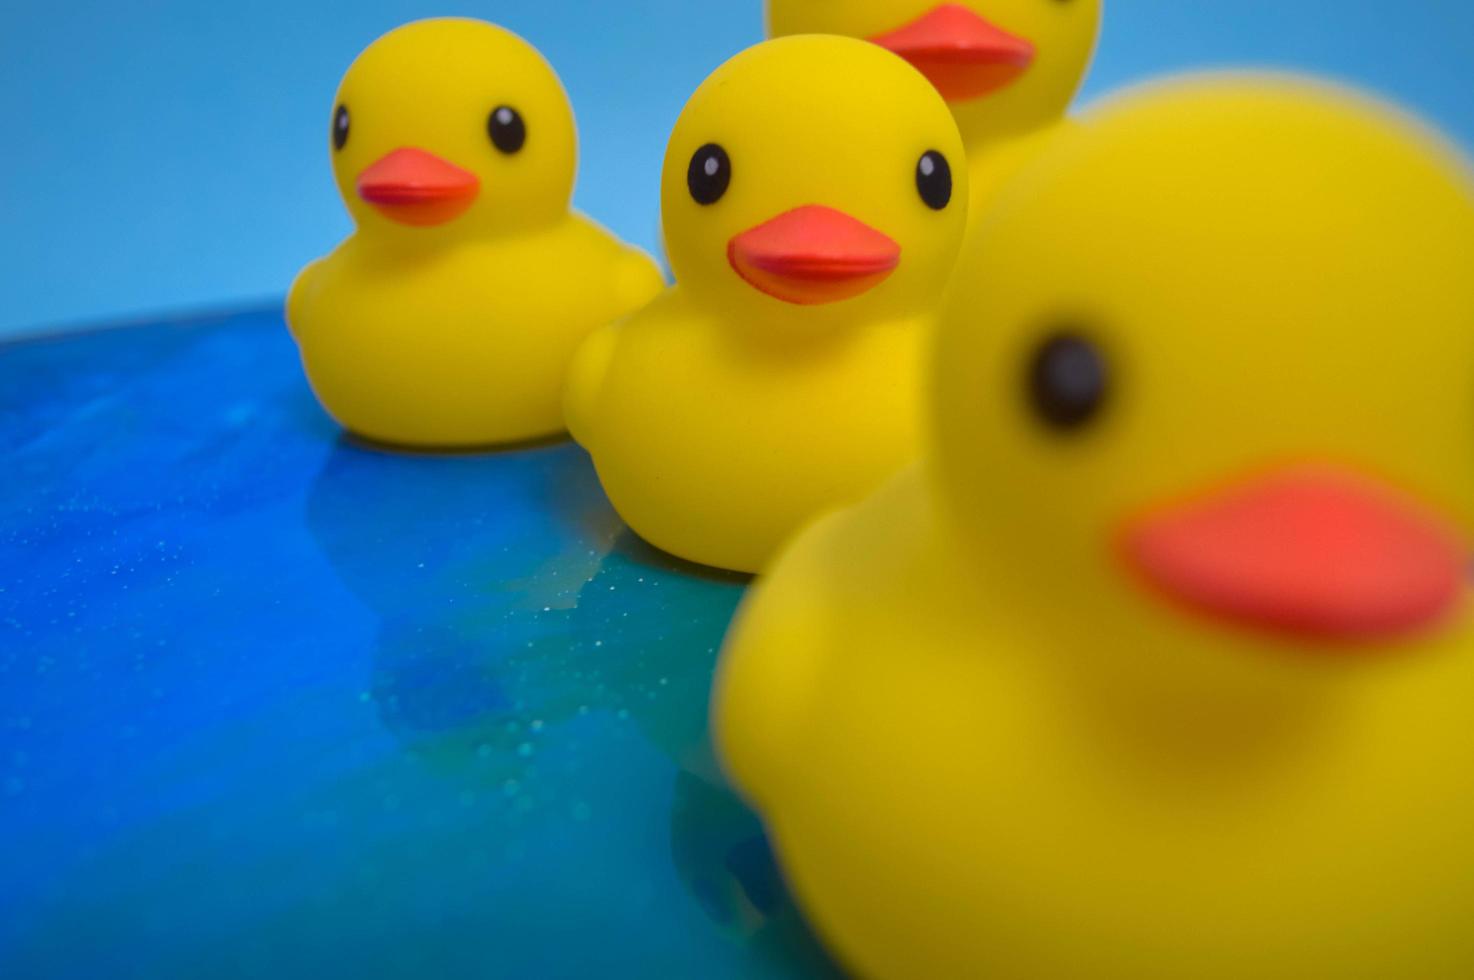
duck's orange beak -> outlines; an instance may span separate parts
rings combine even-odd
[[[1388,638],[1432,626],[1450,611],[1462,592],[1468,552],[1457,531],[1397,491],[1348,471],[1326,466],[1300,466],[1280,470],[1186,504],[1168,507],[1128,525],[1123,541],[1125,559],[1152,588],[1179,604],[1219,618],[1254,627],[1344,644]]]
[[[788,211],[729,240],[728,259],[735,271],[753,287],[770,296],[793,304],[810,305],[834,302],[855,297],[870,290],[886,279],[899,264],[901,248],[893,239],[841,211],[819,205],[807,205]]]
[[[479,191],[479,181],[476,175],[458,167],[433,154],[415,147],[406,147],[393,150],[365,169],[356,180],[359,197],[390,219],[403,224],[423,227],[441,224],[456,218],[471,206]]]
[[[980,97],[1008,85],[1029,68],[1035,58],[1035,46],[1027,40],[1008,33],[959,3],[943,3],[915,20],[893,31],[870,38],[872,42],[890,50],[909,62],[927,77],[947,101],[964,101]]]

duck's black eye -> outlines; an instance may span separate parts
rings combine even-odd
[[[347,106],[340,104],[335,111],[332,124],[332,140],[335,150],[342,150],[346,144],[349,136],[350,120]]]
[[[916,185],[921,198],[927,206],[935,210],[945,209],[950,201],[952,193],[952,177],[949,164],[944,156],[938,151],[929,150],[919,159],[916,170]]]
[[[731,164],[727,153],[720,145],[711,142],[701,147],[693,154],[688,171],[688,188],[693,199],[702,206],[714,204],[727,192],[731,179]]]
[[[503,105],[493,110],[488,119],[488,133],[493,144],[501,153],[509,155],[514,154],[521,150],[526,141],[526,126],[520,114],[513,108]]]
[[[1079,333],[1062,330],[1049,336],[1035,350],[1028,370],[1027,393],[1032,410],[1048,427],[1066,432],[1078,429],[1095,417],[1106,402],[1109,386],[1108,366],[1098,347]]]

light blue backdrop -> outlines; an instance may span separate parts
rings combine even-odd
[[[295,270],[347,232],[347,221],[330,183],[324,137],[335,83],[356,52],[381,32],[405,20],[444,13],[481,16],[504,23],[541,47],[563,76],[578,113],[584,147],[577,204],[631,240],[653,247],[657,231],[657,174],[665,138],[686,96],[711,67],[762,36],[759,0],[484,0],[468,2],[260,0],[250,4],[149,0],[75,0],[69,3],[8,0],[0,5],[0,335],[159,312],[264,300],[281,295]],[[1359,81],[1423,110],[1469,146],[1474,144],[1474,2],[1459,0],[1107,0],[1107,24],[1087,94],[1170,69],[1248,63],[1312,69]]]

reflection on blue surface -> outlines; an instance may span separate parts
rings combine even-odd
[[[794,914],[756,820],[719,781],[705,738],[706,695],[717,645],[744,583],[678,563],[635,540],[606,505],[584,453],[565,443],[495,455],[436,458],[385,453],[346,441],[311,401],[279,317],[261,313],[194,324],[165,324],[0,349],[0,754],[0,976],[455,975],[480,976],[801,976],[832,972]]]

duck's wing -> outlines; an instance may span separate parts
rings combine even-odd
[[[663,292],[668,285],[665,271],[655,259],[640,247],[626,242],[585,214],[575,211],[568,226],[581,248],[585,249],[596,271],[594,276],[608,304],[610,319],[622,318],[640,310]]]
[[[825,557],[835,518],[825,518],[794,539],[748,593],[738,611],[723,648],[713,693],[713,735],[724,770],[749,800],[764,795],[784,767],[772,764],[792,748],[828,649],[834,640],[830,627],[832,609]]]
[[[603,389],[613,360],[619,337],[619,324],[608,324],[595,330],[576,349],[565,380],[563,404],[566,427],[574,439],[586,449],[590,449]]]
[[[319,259],[311,262],[299,272],[289,289],[285,306],[285,317],[288,328],[295,337],[300,337],[308,318],[307,307],[316,289],[316,282],[319,278],[320,267],[323,260]]]
[[[639,248],[621,243],[615,263],[613,278],[616,309],[623,315],[638,311],[662,293],[667,286],[664,274],[653,258]]]
[[[880,609],[905,617],[916,594],[932,595],[938,556],[930,500],[919,464],[904,469],[865,500],[821,518],[791,540],[743,601],[724,646],[713,694],[713,734],[723,766],[741,790],[756,802],[793,768],[781,763],[803,739],[814,700],[823,696],[825,679],[852,634],[857,612]]]

